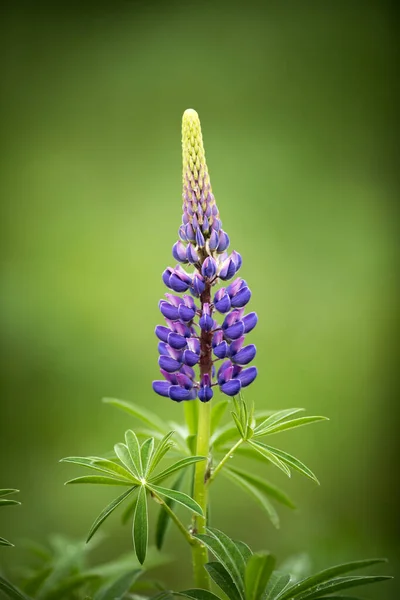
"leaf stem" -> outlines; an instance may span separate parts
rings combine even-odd
[[[156,498],[157,502],[163,506],[164,510],[168,513],[170,517],[184,536],[187,542],[192,546],[196,545],[197,542],[190,533],[174,512],[168,505],[155,491],[151,489],[151,495]]]
[[[213,471],[208,481],[208,484],[212,484],[211,483],[215,478],[217,474],[231,457],[236,450],[244,441],[243,437],[235,443],[232,447],[221,460],[217,466]]]

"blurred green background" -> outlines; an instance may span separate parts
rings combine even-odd
[[[106,395],[136,401],[170,419],[181,420],[183,407],[153,394],[150,381],[157,377],[157,350],[153,328],[160,320],[157,303],[164,291],[160,276],[171,257],[181,212],[181,166],[180,125],[182,112],[190,106],[200,113],[212,183],[224,225],[244,261],[242,272],[254,292],[251,307],[259,313],[259,325],[251,336],[258,349],[259,377],[247,395],[261,408],[306,407],[312,413],[328,415],[332,421],[280,436],[277,445],[301,457],[320,477],[320,488],[298,476],[287,482],[282,474],[258,468],[295,497],[297,512],[281,510],[281,531],[275,531],[260,510],[236,489],[218,481],[212,494],[214,524],[258,549],[267,548],[283,558],[303,550],[309,553],[316,569],[341,560],[384,555],[392,561],[386,571],[395,574],[399,564],[398,477],[396,465],[396,342],[398,289],[395,267],[398,255],[394,168],[390,158],[394,136],[394,78],[395,44],[392,11],[386,2],[267,2],[260,4],[108,1],[51,5],[18,2],[3,6],[1,24],[3,148],[1,167],[1,358],[0,487],[18,487],[23,505],[0,514],[1,533],[15,542],[25,537],[44,541],[53,530],[82,538],[110,495],[101,489],[63,488],[63,481],[77,471],[57,462],[62,456],[107,452],[135,422],[99,402]],[[173,534],[166,548],[182,562],[161,572],[168,585],[190,585],[190,561],[178,535]],[[105,559],[131,547],[130,532],[112,517],[105,528],[111,535],[100,551]],[[19,547],[1,552],[0,563],[11,569],[23,558]],[[395,583],[364,592],[365,598],[394,598]]]

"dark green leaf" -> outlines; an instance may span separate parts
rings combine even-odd
[[[228,469],[222,471],[224,475],[230,479],[239,486],[246,492],[254,498],[267,513],[273,525],[277,528],[280,526],[279,517],[277,512],[274,507],[268,499],[265,494],[261,492],[258,488],[253,485],[236,473]]]
[[[335,577],[358,569],[365,568],[372,565],[386,562],[386,559],[367,559],[349,562],[350,563],[344,563],[324,570],[304,579],[287,589],[285,593],[280,598],[280,600],[286,600],[312,587],[325,582]]]
[[[118,479],[113,477],[95,476],[80,476],[82,477],[75,478],[66,482],[65,485],[72,484],[94,484],[111,485],[115,485],[132,486],[132,481],[128,481],[124,479]]]
[[[262,447],[272,453],[280,460],[289,466],[293,469],[311,479],[319,485],[319,481],[313,472],[303,463],[298,459],[292,455],[279,449],[266,445],[260,442],[258,442]]]
[[[241,597],[230,575],[223,565],[219,562],[210,562],[205,565],[205,568],[209,574],[211,578],[220,588],[227,596],[231,600],[240,600]]]
[[[250,548],[244,542],[240,541],[235,541],[234,539],[234,542],[238,549],[242,555],[245,564],[247,563],[252,554],[252,552]]]
[[[100,526],[109,515],[136,489],[136,487],[132,487],[132,488],[126,491],[118,497],[111,502],[100,514],[93,523],[91,527],[86,541],[89,542],[89,541]]]
[[[148,472],[151,459],[153,454],[154,448],[154,438],[149,438],[143,442],[140,449],[141,461],[143,469],[143,473],[146,478]]]
[[[191,589],[180,592],[173,592],[173,595],[188,598],[192,600],[220,600],[220,598],[213,593],[209,591],[200,589]]]
[[[392,577],[384,576],[350,576],[346,577],[339,577],[317,585],[295,596],[296,600],[315,600],[333,592],[336,592],[342,590],[364,585],[376,583],[392,579]]]
[[[232,417],[236,425],[238,431],[240,435],[244,440],[246,436],[245,434],[246,432],[246,428],[243,428],[243,425],[240,420],[238,416],[233,412],[231,412]]]
[[[244,598],[244,583],[245,563],[241,553],[233,541],[221,531],[213,528],[207,528],[207,534],[197,534],[195,537],[201,540],[213,553],[218,560],[223,565],[230,575],[236,587],[241,598]]]
[[[117,579],[110,583],[109,582],[104,586],[97,591],[93,599],[94,600],[113,600],[117,599],[124,597],[138,577],[142,574],[143,570],[141,569],[137,569],[126,573],[126,572],[119,576]]]
[[[267,428],[280,422],[286,418],[301,411],[304,411],[304,408],[291,408],[289,409],[285,409],[274,413],[268,416],[264,421],[257,425],[255,429],[255,435],[260,430]]]
[[[125,434],[125,439],[128,450],[132,461],[138,474],[139,474],[140,478],[143,478],[143,468],[141,458],[141,452],[140,445],[138,439],[136,435],[132,430],[128,430]]]
[[[144,485],[139,490],[136,506],[134,517],[133,531],[133,535],[135,550],[139,563],[143,564],[146,557],[148,541],[148,515],[147,504],[146,489]]]
[[[258,430],[255,436],[260,437],[265,435],[269,435],[281,432],[287,430],[296,428],[320,421],[330,420],[326,417],[320,416],[309,416],[307,417],[303,417],[296,419],[277,424],[268,428]]]
[[[151,477],[149,481],[152,483],[158,482],[168,477],[173,473],[194,463],[201,461],[206,460],[206,457],[200,456],[190,456],[192,457],[187,457],[180,460],[164,470],[160,473],[155,476]]]
[[[167,432],[167,428],[162,420],[154,413],[132,403],[121,400],[109,398],[104,398],[103,401],[104,403],[109,404],[122,410],[142,421],[145,425],[156,428],[159,431],[164,434]]]
[[[0,546],[6,546],[13,547],[14,545],[10,542],[4,538],[0,537]]]
[[[245,590],[246,600],[260,600],[265,593],[268,582],[271,576],[276,562],[274,557],[271,554],[257,553],[251,556],[246,566],[245,579]]]
[[[17,493],[19,493],[19,491],[18,489],[8,488],[6,489],[0,489],[0,497],[2,497]]]
[[[164,540],[170,521],[170,516],[163,506],[161,506],[158,517],[156,527],[156,532],[155,536],[156,546],[161,551],[163,544]],[[171,489],[176,490],[180,490],[185,474],[186,473],[182,471],[178,476]],[[166,502],[167,506],[174,511],[175,501],[167,497]]]
[[[291,476],[290,469],[278,458],[274,454],[269,451],[267,447],[260,442],[251,440],[248,440],[248,442],[251,446],[253,448],[268,460],[281,470],[289,477]]]
[[[265,596],[264,600],[277,600],[281,592],[286,588],[289,583],[291,578],[289,574],[282,573],[278,571],[274,571],[271,576],[266,589]]]
[[[136,496],[128,505],[124,510],[121,516],[121,522],[124,526],[127,522],[131,517],[133,518],[136,506],[137,498]]]
[[[296,508],[292,501],[285,493],[275,486],[271,484],[264,479],[240,469],[233,467],[229,466],[224,469],[235,473],[252,485],[258,489],[263,493],[271,497],[278,502],[292,509]]]
[[[213,405],[211,411],[211,418],[210,431],[212,435],[218,426],[225,412],[228,405],[227,399],[222,401],[218,402]]]
[[[19,590],[9,582],[7,580],[0,576],[0,591],[2,591],[9,598],[13,600],[28,600],[26,596]]]
[[[170,431],[165,435],[159,443],[154,453],[150,463],[148,473],[150,474],[156,467],[164,456],[168,451],[174,444],[170,439],[174,432],[175,431]]]
[[[166,497],[172,500],[181,504],[193,512],[203,517],[203,512],[199,504],[189,496],[182,492],[173,489],[165,488],[151,484],[148,487],[149,490],[152,490],[158,494]]]
[[[2,506],[15,505],[19,505],[22,503],[20,502],[15,500],[9,499],[1,499],[0,497],[0,507]]]

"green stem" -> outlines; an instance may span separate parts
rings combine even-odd
[[[217,466],[213,471],[208,481],[209,485],[215,478],[218,472],[222,469],[225,464],[232,456],[236,449],[240,447],[240,446],[244,441],[245,440],[241,439],[237,442],[236,442],[223,458],[221,460]]]
[[[194,436],[197,432],[198,416],[198,402],[188,401],[190,402],[184,402],[184,410],[185,420],[188,426],[189,434]]]
[[[151,490],[151,494],[156,498],[157,502],[163,506],[163,507],[177,526],[178,528],[184,536],[187,542],[192,546],[197,545],[196,541],[189,532],[184,525],[176,515],[174,512],[168,505],[155,491]]]
[[[204,517],[197,516],[193,522],[193,528],[196,533],[205,533],[208,498],[206,477],[208,472],[208,461],[199,461],[195,467],[194,486],[193,497],[201,507],[204,513]],[[196,451],[197,455],[208,456],[209,452],[211,401],[204,403],[200,403],[199,412],[197,438],[197,447]],[[206,547],[202,544],[198,544],[192,548],[193,571],[194,573],[195,585],[206,590],[210,590],[210,578],[204,566],[208,561],[208,555]]]

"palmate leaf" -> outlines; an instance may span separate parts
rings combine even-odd
[[[277,512],[275,508],[272,504],[267,497],[265,493],[261,492],[258,488],[253,485],[236,473],[227,468],[222,471],[224,475],[238,485],[247,493],[253,497],[260,505],[266,512],[273,525],[278,529],[280,525],[279,517]]]
[[[132,481],[132,476],[131,472],[126,469],[125,467],[114,461],[106,458],[96,457],[90,457],[94,464],[115,475],[119,477],[125,478]]]
[[[93,600],[114,600],[117,598],[122,598],[130,589],[139,576],[143,573],[143,569],[136,569],[134,570],[119,576],[113,581],[101,587],[96,593],[93,598]]]
[[[280,460],[275,454],[269,451],[268,447],[258,441],[248,440],[248,444],[255,450],[265,458],[277,467],[282,471],[289,477],[291,476],[290,470],[285,463]]]
[[[219,562],[210,562],[205,565],[205,568],[209,574],[211,578],[227,596],[231,600],[241,600],[241,597],[230,575],[223,565]]]
[[[149,490],[154,492],[159,495],[163,496],[183,505],[191,511],[201,516],[204,516],[202,509],[198,503],[186,494],[177,490],[162,487],[151,484],[147,485]]]
[[[373,565],[387,562],[386,559],[379,558],[377,559],[365,559],[342,564],[328,568],[316,574],[310,576],[304,579],[287,589],[279,598],[281,600],[288,600],[317,585],[322,584],[331,579],[349,572]]]
[[[146,488],[142,485],[139,490],[135,511],[133,523],[133,537],[136,555],[140,564],[144,563],[146,557],[148,541],[148,514],[147,503]]]
[[[151,460],[154,450],[154,439],[152,437],[145,440],[141,445],[140,450],[140,454],[144,477],[146,477],[148,473]]]
[[[290,416],[297,413],[306,410],[303,408],[289,408],[291,409],[286,409],[275,412],[270,415],[262,422],[255,428],[254,432],[255,434],[259,431],[274,425],[280,422]]]
[[[277,487],[271,484],[264,479],[252,474],[238,468],[229,466],[224,469],[234,473],[255,487],[261,492],[272,498],[278,502],[294,510],[296,507],[290,498],[281,490]]]
[[[298,459],[292,455],[279,449],[266,445],[261,442],[257,443],[276,456],[279,460],[293,469],[314,481],[319,485],[319,481],[313,472],[303,463]]]
[[[264,595],[275,565],[275,557],[269,554],[263,553],[256,553],[251,556],[246,566],[245,579],[245,590],[246,600],[260,600]]]
[[[165,536],[171,519],[170,515],[163,506],[161,506],[157,520],[155,538],[157,550],[161,550],[163,545]],[[179,491],[184,480],[185,472],[181,471],[178,476],[173,485],[171,489]],[[168,507],[173,510],[176,502],[168,497],[165,502]]]
[[[115,463],[112,461],[105,459],[101,459],[97,457],[67,457],[60,460],[60,462],[70,463],[80,465],[104,474],[107,476],[111,476],[115,475],[119,479],[126,479],[129,483],[139,484],[139,480],[131,472]]]
[[[154,452],[150,462],[148,470],[148,475],[154,470],[165,455],[174,445],[174,442],[170,439],[174,433],[174,431],[170,431],[162,438]]]
[[[128,430],[125,434],[125,440],[131,460],[133,464],[135,469],[139,476],[139,478],[143,478],[143,468],[141,458],[141,450],[140,445],[138,439],[136,435],[132,430]]]
[[[303,417],[283,422],[258,430],[254,433],[254,437],[259,437],[273,434],[281,432],[287,430],[296,428],[316,422],[330,420],[326,417],[320,416],[309,416],[307,417]]]
[[[244,600],[244,590],[245,562],[241,552],[233,541],[226,535],[222,532],[214,528],[207,528],[207,534],[197,534],[195,537],[204,543],[204,544],[214,555],[223,566],[229,574],[236,588],[240,598]]]
[[[206,460],[206,457],[202,456],[193,456],[184,458],[170,466],[160,473],[150,478],[149,483],[156,483],[168,477],[175,472],[191,465],[200,461]]]
[[[139,482],[141,477],[132,460],[131,455],[128,448],[126,444],[122,443],[118,443],[114,445],[114,451],[116,455],[121,462],[130,472],[133,477]]]
[[[89,542],[89,541],[100,526],[104,521],[124,500],[137,489],[137,486],[134,486],[122,494],[111,502],[100,514],[93,523],[91,527],[86,541]]]
[[[290,582],[291,578],[289,574],[283,573],[278,571],[274,571],[271,576],[269,581],[265,592],[265,596],[264,600],[276,600],[279,596],[287,587]]]
[[[245,563],[247,563],[247,562],[252,555],[253,554],[251,550],[248,545],[241,541],[237,541],[233,540],[238,549],[242,556]]]
[[[19,493],[19,490],[17,489],[11,488],[8,488],[4,489],[0,489],[0,498],[17,493]]]
[[[113,485],[132,486],[132,481],[128,481],[123,479],[118,479],[113,477],[97,476],[82,476],[70,480],[64,483],[65,485],[74,484],[90,484]]]
[[[0,591],[4,593],[9,599],[14,600],[28,600],[30,599],[17,588],[7,580],[0,576]]]
[[[21,503],[21,502],[14,500],[6,498],[0,498],[0,507],[3,506],[16,505],[20,505]]]
[[[109,398],[103,398],[103,402],[119,409],[133,416],[151,428],[154,428],[164,435],[168,432],[168,428],[164,422],[154,413],[142,407],[132,403],[117,399]]]

